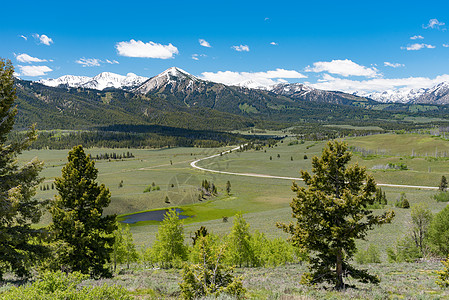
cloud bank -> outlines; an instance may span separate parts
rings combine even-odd
[[[150,41],[151,42],[146,43],[132,39],[133,40],[127,41],[123,41],[116,44],[116,48],[119,55],[127,57],[151,58],[166,59],[174,58],[174,55],[179,53],[178,49],[170,43],[168,45],[164,45]]]

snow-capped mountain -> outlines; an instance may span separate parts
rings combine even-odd
[[[414,101],[412,101],[416,103],[437,104],[448,104],[449,102],[449,82],[443,82],[433,87],[428,89]]]
[[[423,88],[417,89],[413,89],[403,88],[396,90],[387,90],[382,92],[362,93],[356,93],[356,95],[366,97],[382,103],[410,103],[416,100],[425,93],[427,89]]]
[[[195,82],[199,82],[201,80],[183,70],[176,67],[171,67],[163,72],[151,78],[135,89],[134,91],[144,94],[170,86],[172,90],[177,89],[181,87],[187,89],[192,88]]]
[[[132,73],[129,73],[125,76],[113,73],[108,72],[104,72],[92,77],[67,75],[54,79],[42,79],[37,82],[52,87],[63,87],[86,88],[101,90],[108,88],[127,89],[131,89],[136,87],[140,85],[149,79],[146,77],[138,76]]]
[[[364,102],[368,100],[362,97],[345,93],[336,91],[329,91],[317,89],[300,83],[281,83],[270,87],[269,90],[274,93],[280,95],[286,96],[296,100],[301,100],[319,102],[323,102],[337,104],[350,104],[355,101],[360,102]]]
[[[382,92],[364,93],[355,93],[357,95],[369,98],[379,102],[388,103],[406,103],[439,104],[449,104],[449,82],[442,82],[430,88],[423,88],[415,89],[403,88],[395,90],[387,90]]]

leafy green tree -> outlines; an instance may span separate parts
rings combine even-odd
[[[10,61],[0,60],[0,188],[0,281],[5,270],[10,270],[20,277],[28,275],[30,265],[39,258],[39,253],[44,253],[45,248],[34,241],[41,235],[41,230],[32,227],[32,223],[38,223],[42,214],[42,203],[33,198],[36,188],[42,181],[39,177],[39,173],[42,169],[43,163],[35,159],[21,167],[17,163],[17,155],[28,148],[37,136],[33,125],[27,133],[24,139],[13,142],[8,141],[8,135],[13,127],[17,110],[13,105],[16,98],[13,73],[14,69]]]
[[[280,223],[276,225],[292,235],[290,239],[294,244],[308,253],[311,273],[306,273],[303,277],[303,282],[311,284],[326,282],[334,284],[336,289],[341,289],[345,287],[343,277],[350,276],[363,282],[379,283],[379,279],[369,274],[364,270],[358,270],[348,263],[356,251],[355,240],[364,238],[374,226],[390,222],[394,216],[394,212],[390,211],[376,216],[366,207],[373,204],[375,200],[372,195],[376,190],[376,185],[372,176],[367,175],[365,168],[355,165],[346,167],[351,158],[347,144],[339,141],[330,141],[323,150],[321,157],[313,157],[312,164],[313,177],[306,171],[301,171],[302,177],[308,188],[300,187],[294,182],[292,188],[296,195],[291,204],[293,217],[296,218],[296,223],[284,224]]]
[[[433,216],[431,211],[424,204],[420,203],[412,207],[411,212],[411,231],[412,237],[416,245],[420,250],[423,255],[425,255],[427,250],[426,244],[426,240],[429,227]]]
[[[449,254],[449,206],[445,206],[445,208],[435,215],[429,227],[428,233],[428,237],[432,250],[437,254],[441,255],[445,257]]]
[[[184,243],[184,230],[182,222],[179,218],[179,216],[175,209],[170,209],[165,215],[163,220],[159,226],[155,242],[153,248],[153,259],[157,262],[164,268],[168,268],[180,265],[180,262],[187,260],[187,247]]]
[[[218,248],[216,243],[210,243],[210,236],[199,238],[195,246],[198,250],[198,256],[195,260],[199,263],[190,265],[185,264],[182,273],[183,280],[180,284],[181,292],[181,297],[185,299],[198,299],[207,296],[212,296],[216,297],[222,294],[232,295],[240,298],[245,292],[240,278],[233,275],[233,268],[224,266],[222,262],[225,255],[225,245],[220,245]]]
[[[113,231],[117,228],[115,215],[103,216],[103,209],[108,206],[111,200],[110,192],[103,184],[99,185],[96,181],[98,172],[92,159],[84,151],[82,146],[76,146],[68,153],[68,162],[62,169],[62,177],[55,178],[55,185],[59,194],[54,199],[50,210],[53,222],[50,226],[50,231],[56,244],[56,256],[61,268],[72,271],[76,271],[96,277],[106,277],[111,275],[108,265],[113,249],[114,240]]]
[[[139,259],[139,255],[136,249],[134,242],[133,236],[131,232],[128,223],[124,226],[118,226],[117,230],[114,231],[115,242],[114,243],[112,257],[114,265],[114,270],[115,272],[117,263],[126,263],[129,270],[130,263],[137,261]]]
[[[255,259],[254,252],[251,246],[251,236],[249,232],[249,225],[240,213],[235,216],[233,226],[229,235],[227,243],[228,245],[228,250],[227,254],[229,263],[236,265],[240,267],[244,264],[248,266],[255,264]]]
[[[443,175],[440,182],[439,186],[439,190],[442,192],[445,192],[447,190],[448,182],[445,176]]]

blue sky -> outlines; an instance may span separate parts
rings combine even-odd
[[[388,89],[429,87],[442,81],[449,81],[449,4],[445,1],[391,1],[149,1],[75,1],[24,1],[20,3],[9,1],[2,3],[2,25],[0,29],[0,57],[11,59],[20,77],[29,80],[58,77],[66,74],[92,76],[105,71],[125,75],[130,72],[143,76],[151,77],[174,65],[202,78],[232,84],[248,80],[264,85],[286,81],[310,84],[318,88],[349,91],[380,91]]]

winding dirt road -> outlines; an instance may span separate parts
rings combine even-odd
[[[198,162],[206,160],[230,153],[230,152],[238,150],[241,146],[225,151],[221,154],[217,154],[209,156],[204,158],[198,159],[190,163],[191,167],[202,171],[216,173],[230,175],[243,176],[252,177],[265,178],[282,179],[287,180],[304,181],[300,178],[278,176],[262,174],[248,173],[240,173],[223,171],[208,169],[201,167],[197,166]],[[391,187],[406,188],[419,189],[438,190],[438,187],[425,186],[405,185],[394,184],[382,183],[377,183],[377,186]]]

